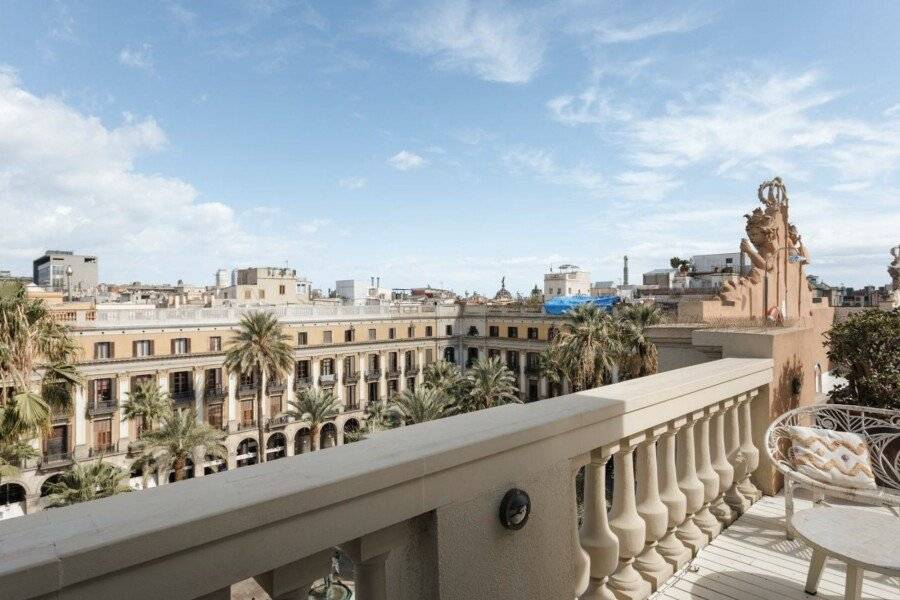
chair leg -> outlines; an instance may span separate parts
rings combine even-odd
[[[860,600],[863,581],[863,569],[849,565],[847,567],[845,595],[845,600]]]
[[[794,510],[794,500],[793,496],[794,490],[794,482],[789,477],[785,477],[784,484],[785,517],[786,536],[787,540],[794,540],[794,533],[791,523]]]
[[[814,550],[811,560],[806,583],[805,590],[807,594],[815,595],[816,594],[826,558],[826,554],[820,550]]]

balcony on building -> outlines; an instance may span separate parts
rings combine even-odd
[[[337,378],[333,372],[329,374],[324,374],[320,375],[319,380],[319,385],[323,387],[332,387],[336,384]]]
[[[175,390],[169,393],[174,404],[179,408],[186,407],[193,405],[195,398],[194,390],[190,388],[184,388]]]
[[[212,386],[214,387],[209,387],[204,390],[204,400],[209,404],[223,403],[228,394],[227,388],[220,386]]]
[[[232,586],[252,580],[271,598],[307,598],[310,586],[330,573],[335,547],[353,561],[355,597],[406,600],[426,598],[651,598],[684,600],[802,598],[810,554],[801,542],[784,537],[784,499],[774,496],[780,484],[773,467],[765,460],[762,436],[778,392],[771,358],[723,358],[529,404],[511,404],[376,433],[352,444],[198,478],[0,523],[0,590],[16,600],[54,597],[209,600],[230,599]],[[513,488],[528,492],[531,509],[521,530],[504,529],[497,514],[504,498]],[[897,598],[896,581],[867,571],[863,598]],[[830,560],[820,585],[821,597],[843,597],[843,568]],[[250,434],[237,454],[250,461],[258,450]],[[812,504],[797,497],[798,509]]]
[[[237,391],[237,395],[241,397],[255,396],[259,388],[259,384],[255,382],[250,381],[250,382],[245,381],[239,383]]]
[[[343,374],[343,385],[352,385],[358,383],[360,379],[361,375],[359,371],[345,371]]]
[[[370,369],[366,371],[365,376],[365,381],[370,383],[379,381],[381,377],[381,370],[377,368],[373,368],[375,369]]]
[[[286,388],[286,383],[282,380],[269,380],[266,386],[267,394],[272,395],[282,394]]]
[[[97,416],[114,412],[117,406],[115,399],[110,396],[98,396],[88,406],[88,414],[91,416]]]

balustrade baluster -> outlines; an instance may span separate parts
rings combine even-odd
[[[739,399],[726,412],[726,445],[728,462],[732,465],[734,474],[732,484],[728,489],[725,496],[725,500],[734,512],[739,516],[748,510],[751,502],[740,492],[738,485],[746,473],[746,461],[741,452],[738,416],[738,405]]]
[[[694,555],[709,542],[709,538],[698,526],[695,519],[697,513],[702,507],[704,495],[704,486],[697,476],[695,458],[694,424],[692,416],[684,426],[676,433],[676,442],[677,446],[676,459],[679,489],[685,494],[686,502],[686,516],[684,521],[677,529],[677,535],[685,545],[689,547]]]
[[[728,461],[725,446],[725,417],[726,411],[731,405],[730,401],[718,406],[711,420],[711,443],[712,467],[718,476],[718,492],[709,509],[720,522],[727,526],[733,522],[737,516],[725,500],[725,494],[732,484],[734,479],[734,469]]]
[[[575,482],[575,475],[573,475],[571,488],[575,511],[572,529],[574,538],[575,556],[575,570],[576,574],[575,589],[575,598],[578,599],[588,590],[591,582],[591,570],[593,567],[593,561],[587,550],[582,545],[578,523],[577,492]],[[585,494],[584,499],[586,512],[588,507],[588,497],[587,480],[585,480]],[[588,464],[585,468],[585,478],[590,467]]]
[[[665,504],[661,501],[659,494],[656,448],[657,432],[652,432],[650,439],[639,445],[636,452],[637,496],[637,512],[644,519],[646,529],[645,548],[635,560],[635,567],[644,579],[650,582],[652,590],[656,591],[674,572],[672,565],[665,561],[658,550],[658,542],[665,535],[668,522],[668,511]]]
[[[646,535],[644,522],[636,509],[635,484],[633,462],[634,444],[630,441],[625,441],[622,448],[614,455],[614,484],[613,503],[609,521],[609,525],[619,541],[619,562],[617,570],[609,579],[609,586],[618,599],[637,600],[645,598],[652,592],[650,584],[641,577],[634,565],[635,558],[644,548]]]
[[[579,597],[583,600],[616,600],[607,584],[608,578],[615,570],[618,564],[619,550],[618,539],[609,527],[606,498],[606,468],[611,452],[615,451],[615,447],[592,452],[591,461],[585,468],[584,493],[584,518],[580,533],[580,545],[590,558],[590,581],[586,592]]]
[[[695,444],[697,477],[702,483],[704,490],[703,504],[695,517],[695,521],[702,531],[712,540],[721,532],[722,527],[719,521],[710,510],[711,504],[718,494],[719,488],[719,478],[712,466],[710,452],[710,429],[709,424],[712,413],[708,408],[697,422]]]
[[[671,423],[667,430],[661,437],[658,446],[658,462],[660,469],[659,477],[660,483],[660,499],[667,506],[668,514],[667,531],[658,543],[657,548],[662,557],[677,570],[683,568],[690,560],[692,556],[691,550],[683,544],[676,534],[676,528],[683,523],[686,517],[686,497],[678,486],[678,482],[676,466],[676,441],[675,437],[676,425]]]
[[[751,476],[759,466],[759,450],[755,447],[752,437],[751,402],[756,395],[755,393],[744,398],[739,405],[740,451],[744,458],[746,465],[744,476],[738,483],[738,490],[752,503],[762,498],[762,492],[752,483]]]

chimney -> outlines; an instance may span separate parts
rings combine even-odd
[[[375,279],[373,275],[371,278],[370,276],[370,287],[375,287]]]
[[[376,278],[376,288],[380,289],[380,276]]]
[[[623,275],[623,285],[628,287],[629,281],[628,258],[627,254],[623,258],[624,258]]]

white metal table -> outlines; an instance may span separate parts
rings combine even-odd
[[[831,556],[847,564],[845,600],[860,600],[864,571],[871,571],[892,576],[900,576],[900,518],[885,512],[844,507],[821,507],[801,511],[794,515],[792,525],[797,535],[814,550],[808,575],[805,591],[810,594],[816,593],[826,558]]]

